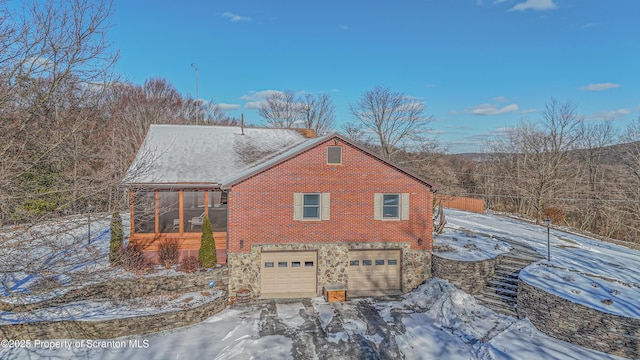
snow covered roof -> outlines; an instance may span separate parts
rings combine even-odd
[[[307,142],[320,140],[306,138],[298,131],[291,129],[257,128],[245,128],[243,136],[240,127],[219,126],[152,125],[122,183],[129,186],[141,185],[145,186],[152,185],[194,184],[219,186],[282,154]]]
[[[214,186],[228,189],[234,185],[333,138],[346,143],[423,183],[435,191],[437,186],[409,170],[392,163],[367,149],[336,133],[314,138],[305,137],[300,129],[245,128],[243,136],[240,127],[214,126],[152,125],[149,130],[145,139],[123,181],[124,185],[132,187],[188,187]]]

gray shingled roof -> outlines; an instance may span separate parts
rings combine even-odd
[[[311,141],[315,142],[319,139],[306,139],[299,132],[289,129],[255,128],[245,128],[243,136],[240,127],[215,126],[151,125],[146,137],[123,181],[124,185],[149,185],[198,183],[205,184],[224,184],[281,155],[300,147],[304,143]]]

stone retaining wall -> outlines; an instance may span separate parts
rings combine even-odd
[[[344,284],[348,286],[348,262],[349,250],[362,249],[402,249],[402,292],[409,292],[431,276],[431,256],[429,252],[410,249],[410,243],[318,243],[314,244],[297,243],[293,244],[263,245],[253,245],[251,253],[228,253],[229,279],[229,293],[232,298],[239,289],[249,289],[253,299],[258,299],[260,295],[260,257],[262,251],[318,251],[317,293],[320,294],[323,286],[331,284]]]
[[[168,293],[183,292],[205,291],[209,289],[210,280],[214,280],[216,289],[227,290],[228,274],[226,266],[211,271],[172,276],[156,276],[111,280],[98,284],[88,285],[81,288],[75,289],[55,298],[36,303],[24,304],[10,304],[0,301],[0,311],[28,311],[33,309],[50,307],[83,300],[102,299],[128,299]]]
[[[191,325],[201,322],[224,309],[227,305],[227,294],[226,293],[210,302],[194,308],[183,310],[137,317],[100,321],[65,321],[32,323],[0,326],[0,333],[3,339],[20,340],[82,339],[108,339],[125,336],[151,333],[164,330]]]
[[[224,309],[228,303],[227,280],[228,276],[226,266],[212,271],[174,276],[141,277],[133,279],[110,280],[103,283],[72,290],[56,298],[32,304],[12,304],[2,303],[2,311],[25,311],[62,305],[82,300],[103,299],[129,299],[162,294],[210,291],[209,284],[212,279],[215,283],[215,289],[223,292],[221,296],[205,304],[188,309],[145,316],[99,321],[63,321],[0,325],[0,338],[18,340],[53,339],[106,339],[130,335],[150,333],[198,323]]]
[[[480,261],[463,261],[448,259],[439,256],[434,253],[432,257],[432,276],[447,280],[461,290],[470,294],[476,294],[480,293],[488,278],[492,276],[495,272],[495,268],[499,261],[499,257]]]
[[[628,318],[601,312],[556,296],[519,280],[517,303],[518,316],[522,318],[526,317],[542,332],[552,337],[588,348],[603,352],[631,358],[640,358],[640,319]]]

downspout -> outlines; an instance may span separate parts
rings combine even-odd
[[[230,229],[229,222],[229,215],[230,207],[229,203],[230,203],[229,199],[229,195],[230,191],[228,190],[222,190],[221,188],[222,191],[227,193],[227,211],[226,218],[227,216],[226,222],[227,226],[226,237],[226,255],[227,265],[228,267],[229,259],[229,233]]]

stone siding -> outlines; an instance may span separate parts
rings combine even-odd
[[[296,243],[297,244],[259,245],[253,245],[251,253],[230,253],[228,257],[229,275],[229,294],[233,297],[239,289],[250,289],[252,298],[256,299],[260,297],[260,257],[262,251],[317,251],[318,255],[317,268],[317,294],[321,293],[323,286],[331,284],[345,284],[348,288],[348,262],[349,250],[364,249],[399,249],[403,252],[401,264],[402,268],[402,292],[409,292],[431,276],[431,256],[428,251],[412,250],[409,243],[324,243],[320,244]]]
[[[470,294],[476,294],[480,293],[488,278],[492,276],[495,272],[495,268],[499,261],[499,257],[480,261],[462,261],[447,259],[434,254],[432,258],[432,276],[447,280],[461,290]]]
[[[606,313],[569,301],[530,285],[519,279],[517,309],[519,318],[527,317],[540,331],[555,338],[599,351],[629,358],[640,358],[640,319],[628,318]]]

